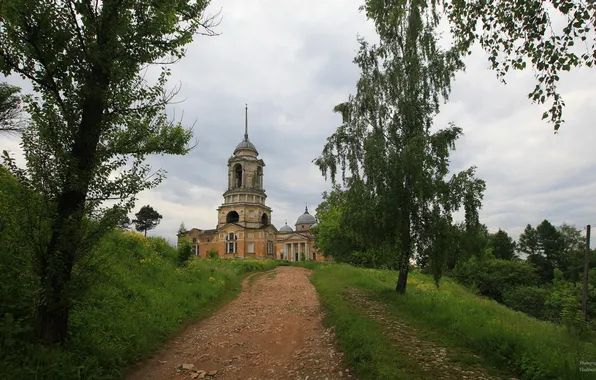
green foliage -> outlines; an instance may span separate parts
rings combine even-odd
[[[21,99],[19,95],[20,88],[8,84],[0,81],[0,132],[17,132],[22,130],[22,124],[19,118],[21,111]]]
[[[596,345],[590,341],[582,341],[571,335],[566,328],[532,318],[485,298],[476,297],[463,287],[445,276],[442,280],[440,288],[436,288],[432,277],[413,272],[409,279],[409,292],[404,296],[398,296],[392,291],[398,274],[392,271],[354,268],[344,264],[315,267],[312,279],[330,316],[329,321],[335,325],[340,345],[346,354],[346,358],[364,379],[399,378],[394,368],[405,368],[396,364],[400,359],[397,351],[385,338],[385,333],[363,315],[359,305],[347,303],[339,294],[346,288],[356,287],[383,302],[389,311],[385,318],[390,322],[406,323],[427,335],[434,334],[443,344],[470,349],[494,365],[507,371],[513,371],[520,380],[533,379],[588,379],[591,375],[580,371],[579,361],[592,361],[596,354]],[[385,378],[382,370],[392,367],[394,375],[388,371]],[[510,265],[516,261],[502,261],[503,265]],[[355,330],[350,329],[350,323],[355,323]],[[408,357],[402,359],[407,363]]]
[[[539,238],[537,233],[535,229],[529,224],[528,224],[519,238],[518,248],[520,252],[530,255],[538,254],[539,250]]]
[[[321,155],[315,162],[325,176],[330,175],[334,185],[339,171],[344,185],[348,187],[346,207],[340,211],[348,215],[345,225],[350,225],[348,236],[362,247],[356,251],[367,252],[371,246],[387,246],[398,247],[400,276],[396,289],[402,293],[406,290],[408,267],[415,247],[421,248],[419,254],[428,257],[438,279],[445,261],[445,251],[453,248],[452,234],[445,228],[452,225],[452,213],[463,207],[469,227],[478,223],[478,212],[485,187],[484,182],[476,178],[474,166],[448,178],[449,156],[463,130],[453,125],[435,132],[431,131],[432,123],[439,110],[440,99],[447,99],[453,75],[463,66],[457,54],[439,48],[435,29],[438,25],[437,10],[423,2],[409,1],[397,3],[391,2],[369,1],[363,6],[369,19],[373,20],[380,38],[379,45],[371,45],[360,39],[360,49],[355,60],[361,71],[355,95],[335,107],[334,111],[342,115],[342,123],[327,140]],[[358,231],[351,237],[351,231]]]
[[[211,259],[217,259],[219,258],[219,254],[217,250],[212,248],[207,253],[207,257]]]
[[[594,27],[593,18],[596,7],[592,1],[556,0],[488,1],[475,0],[446,2],[446,9],[451,25],[451,32],[455,39],[454,43],[463,52],[469,52],[475,42],[479,42],[488,54],[492,68],[503,82],[505,74],[511,70],[523,70],[531,66],[537,82],[535,88],[528,96],[534,102],[542,104],[548,100],[552,100],[551,108],[543,114],[543,119],[549,118],[556,132],[563,121],[562,116],[564,101],[557,87],[562,72],[581,67],[592,67],[596,62],[596,45],[593,40]],[[560,16],[564,28],[558,28],[555,21]],[[483,28],[478,28],[479,22]],[[576,45],[582,47],[577,50]]]
[[[0,352],[6,352],[12,350],[16,341],[29,338],[29,329],[33,322],[33,304],[30,300],[35,299],[38,284],[34,274],[34,267],[29,250],[30,236],[25,230],[17,227],[27,223],[27,219],[20,205],[19,199],[22,195],[18,181],[0,164],[0,301]],[[36,203],[36,198],[30,198],[30,203]]]
[[[492,259],[481,261],[475,258],[473,258],[466,262],[459,264],[455,269],[453,273],[454,277],[462,284],[470,286],[474,285],[478,290],[479,294],[493,299],[499,302],[503,302],[503,294],[510,288],[520,286],[530,286],[536,284],[537,280],[536,270],[533,266],[521,261],[516,261],[496,259]]]
[[[135,215],[136,219],[132,221],[135,225],[136,230],[144,233],[146,237],[147,230],[154,229],[160,222],[163,216],[160,214],[149,205],[144,205]]]
[[[31,336],[31,326],[27,325],[25,335],[16,331],[12,337],[4,336],[0,327],[0,355],[1,377],[15,380],[36,378],[42,380],[60,379],[65,380],[122,378],[125,370],[129,365],[147,357],[183,327],[184,323],[213,311],[225,298],[238,290],[243,273],[273,269],[277,264],[271,260],[209,260],[193,259],[183,268],[179,267],[176,249],[168,244],[164,239],[155,237],[147,238],[136,232],[115,230],[103,238],[96,247],[93,255],[97,260],[93,268],[85,273],[94,278],[93,283],[72,307],[71,334],[62,349],[50,349],[31,343],[23,338]],[[3,302],[0,306],[0,326],[15,322],[10,321]],[[8,305],[16,303],[18,294],[10,294]],[[18,279],[20,286],[27,286],[26,278],[22,277]]]
[[[514,286],[506,289],[503,293],[503,304],[515,310],[520,311],[538,319],[545,319],[545,303],[550,294],[549,290],[547,289],[535,286]]]
[[[514,240],[503,230],[499,229],[497,233],[493,234],[489,237],[489,245],[492,249],[492,253],[495,258],[499,259],[508,260],[512,260],[515,256],[515,251],[516,245]]]
[[[180,266],[185,266],[188,261],[192,256],[193,251],[193,247],[189,239],[187,238],[183,238],[179,240],[178,247],[178,261]]]

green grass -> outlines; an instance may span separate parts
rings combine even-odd
[[[145,358],[179,331],[188,322],[211,313],[224,302],[233,298],[240,289],[241,282],[246,272],[271,270],[278,264],[271,260],[216,260],[192,259],[184,269],[177,266],[176,250],[160,238],[144,238],[139,234],[114,232],[104,238],[94,253],[95,261],[92,269],[86,269],[85,277],[92,280],[92,284],[80,297],[73,307],[70,322],[70,335],[64,349],[50,349],[20,341],[12,342],[10,347],[2,347],[0,354],[0,379],[121,379],[129,365]]]
[[[406,356],[391,344],[380,326],[365,316],[361,310],[341,296],[350,286],[359,289],[385,305],[391,319],[399,320],[420,331],[421,338],[433,340],[456,351],[459,362],[464,363],[472,358],[465,351],[477,353],[482,363],[516,375],[521,379],[585,379],[594,378],[594,372],[581,372],[581,361],[596,362],[596,346],[592,343],[577,340],[563,327],[534,319],[522,313],[511,310],[493,301],[475,296],[466,289],[448,278],[443,279],[438,290],[434,286],[432,278],[415,272],[410,274],[406,296],[397,295],[394,291],[397,275],[394,271],[363,269],[338,264],[317,266],[311,278],[328,312],[328,322],[335,325],[339,342],[349,362],[363,379],[396,379],[415,378],[416,369],[408,367]]]

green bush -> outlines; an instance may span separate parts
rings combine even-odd
[[[474,257],[467,261],[456,266],[453,272],[453,276],[462,284],[475,287],[478,291],[480,295],[483,295],[502,303],[504,294],[510,287],[527,286],[531,286],[537,284],[538,279],[535,268],[531,265],[521,261],[492,259],[484,260],[479,260]]]
[[[183,238],[179,240],[178,249],[178,261],[180,266],[182,266],[186,265],[187,261],[191,258],[193,249],[192,245],[189,239],[187,238]]]
[[[520,311],[538,319],[545,319],[544,310],[546,301],[550,294],[550,291],[544,288],[533,286],[521,286],[517,287],[511,287],[505,290],[503,297],[503,303],[507,306],[515,310]]]
[[[213,259],[217,259],[219,258],[219,254],[217,250],[213,249],[210,249],[207,254],[208,258]]]

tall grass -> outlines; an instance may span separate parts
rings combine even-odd
[[[243,274],[250,271],[267,270],[276,267],[276,262],[269,260],[190,260],[185,267],[178,267],[177,251],[161,238],[145,238],[139,233],[115,231],[104,238],[95,250],[93,263],[79,268],[89,285],[78,297],[78,301],[73,305],[70,322],[70,336],[63,349],[50,349],[20,341],[14,342],[0,352],[0,378],[15,379],[121,379],[127,366],[147,356],[163,343],[186,322],[211,311],[226,298],[238,290]]]
[[[392,318],[398,318],[419,329],[431,329],[449,344],[470,349],[480,354],[495,366],[512,371],[522,379],[582,379],[593,378],[594,372],[581,372],[582,362],[594,362],[596,357],[596,345],[592,342],[580,341],[569,334],[564,327],[532,318],[522,313],[513,311],[494,301],[476,296],[449,278],[442,279],[439,290],[434,286],[432,277],[413,272],[409,276],[407,293],[403,296],[397,295],[394,291],[398,273],[390,271],[355,268],[347,265],[329,265],[317,267],[313,274],[312,280],[329,310],[331,322],[339,325],[338,334],[348,357],[355,348],[345,341],[350,333],[347,322],[351,315],[359,319],[358,310],[336,305],[339,301],[338,293],[347,287],[355,287],[370,293],[387,305]],[[381,368],[390,364],[383,357],[368,359],[377,362]],[[353,364],[358,369],[363,365],[356,360]],[[361,339],[371,339],[362,333]]]

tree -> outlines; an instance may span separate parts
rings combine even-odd
[[[452,224],[452,212],[464,207],[467,224],[472,226],[478,223],[478,213],[485,184],[475,177],[475,167],[470,168],[454,175],[448,180],[449,153],[462,133],[461,129],[452,125],[436,132],[431,132],[432,120],[438,112],[440,98],[447,99],[453,74],[462,67],[459,56],[451,51],[443,51],[439,48],[435,31],[438,21],[436,6],[413,0],[401,2],[390,9],[385,8],[385,2],[371,1],[364,6],[368,17],[374,21],[380,38],[379,45],[370,45],[361,38],[360,49],[354,61],[362,71],[355,94],[346,102],[336,106],[334,111],[342,114],[342,125],[328,138],[321,155],[315,162],[325,176],[329,175],[335,184],[339,168],[344,184],[351,187],[357,186],[363,203],[378,213],[376,219],[385,228],[374,231],[385,237],[379,243],[394,244],[399,255],[399,276],[396,287],[396,292],[405,293],[410,260],[416,254],[426,256],[435,261],[433,267],[440,271],[444,257],[443,252],[452,242],[448,234],[441,233],[444,227]],[[372,213],[363,211],[368,218]]]
[[[525,228],[522,234],[520,235],[518,243],[518,251],[527,255],[531,255],[539,253],[539,248],[538,235],[535,229],[529,224]]]
[[[17,74],[30,81],[38,95],[24,97],[25,109],[32,119],[21,137],[27,168],[18,168],[14,160],[4,151],[5,163],[30,192],[42,194],[46,206],[43,216],[51,221],[49,228],[31,237],[30,248],[35,254],[40,287],[36,313],[35,329],[38,340],[47,344],[62,343],[67,338],[73,270],[79,259],[89,253],[97,240],[117,223],[116,215],[132,210],[137,192],[156,186],[165,174],[160,170],[152,174],[143,159],[150,154],[186,154],[192,131],[167,118],[165,107],[177,91],[166,91],[169,64],[183,57],[185,45],[191,42],[196,33],[212,34],[213,19],[203,17],[208,1],[165,0],[158,3],[140,0],[104,0],[100,2],[80,1],[15,0],[0,2],[0,72],[6,75]],[[150,83],[142,72],[152,65],[158,65],[156,83]],[[31,218],[30,231],[35,231],[36,218]],[[115,201],[112,207],[104,206],[106,200]]]
[[[499,229],[497,233],[491,235],[489,239],[489,243],[492,249],[492,253],[496,259],[508,260],[512,260],[515,256],[515,252],[516,244],[514,240],[503,230]]]
[[[182,222],[177,233],[177,236],[183,236],[187,234],[188,232],[188,231],[185,226],[183,222]]]
[[[126,215],[124,215],[119,221],[117,226],[121,229],[127,231],[125,230],[129,230],[132,223],[131,219]]]
[[[21,111],[21,100],[18,94],[20,92],[20,88],[2,82],[0,85],[0,131],[9,132],[18,132],[22,130],[22,123],[19,118]]]
[[[160,214],[149,205],[145,205],[135,214],[136,218],[133,222],[137,231],[143,231],[145,236],[146,236],[148,230],[155,228],[160,222],[163,216]]]
[[[490,1],[482,0],[456,0],[440,2],[434,0],[417,2],[433,9],[441,4],[449,22],[453,41],[453,52],[463,55],[469,54],[473,45],[478,42],[489,55],[489,61],[498,78],[505,83],[504,75],[511,70],[522,70],[532,67],[536,81],[536,87],[527,96],[534,102],[542,104],[548,100],[552,101],[550,109],[543,114],[543,119],[549,119],[556,132],[563,121],[562,116],[564,101],[557,87],[561,73],[580,67],[592,67],[596,61],[596,44],[593,37],[595,29],[593,20],[596,7],[594,1],[560,0],[521,0],[517,1],[499,0]],[[375,19],[383,21],[384,31],[389,32],[391,23],[403,8],[403,0],[372,0],[367,2],[367,10],[374,9]],[[563,28],[557,28],[558,24],[563,24]]]
[[[552,266],[561,269],[562,271],[566,270],[567,264],[564,253],[564,241],[562,236],[553,224],[551,224],[548,220],[544,220],[541,224],[536,227],[536,231],[538,235],[539,246],[541,250],[541,254],[546,257],[547,260],[552,263]]]

